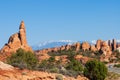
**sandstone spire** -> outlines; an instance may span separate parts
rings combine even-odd
[[[2,48],[0,52],[2,53],[7,52],[16,52],[17,49],[21,48],[27,51],[32,51],[32,48],[27,44],[26,33],[24,22],[22,21],[19,28],[19,32],[14,34],[11,36],[10,37],[7,44],[5,44],[3,48]]]
[[[21,21],[21,23],[19,29],[25,29],[24,21]]]
[[[97,50],[100,50],[101,48],[101,46],[102,40],[98,39],[100,40],[97,40],[96,45]]]
[[[113,50],[116,50],[116,41],[117,40],[113,39],[113,46],[112,44]]]
[[[19,31],[21,43],[21,45],[26,45],[27,43],[26,37],[26,33],[25,26],[23,21],[22,20],[19,28]]]

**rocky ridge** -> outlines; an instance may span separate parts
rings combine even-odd
[[[50,56],[46,53],[52,52],[56,52],[64,50],[73,50],[73,49],[77,52],[79,52],[79,50],[87,51],[85,50],[90,51],[97,52],[97,51],[106,56],[105,57],[104,59],[102,58],[101,57],[101,62],[102,60],[105,61],[103,60],[107,61],[108,61],[108,60],[111,55],[113,51],[120,49],[119,47],[120,47],[118,43],[117,43],[115,39],[114,38],[111,42],[111,40],[105,41],[101,40],[97,40],[96,44],[94,45],[87,42],[80,43],[78,42],[74,44],[70,45],[67,45],[59,47],[45,49],[41,50],[37,50],[36,53],[38,56],[39,54],[43,56],[39,56],[39,59],[48,59]]]

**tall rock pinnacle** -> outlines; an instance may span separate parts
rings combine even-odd
[[[32,49],[27,43],[26,35],[26,31],[25,26],[23,21],[22,21],[19,28],[19,32],[14,34],[11,36],[10,37],[7,44],[5,44],[3,48],[2,48],[0,52],[2,53],[7,52],[16,52],[17,49],[21,48],[27,51],[32,51]]]
[[[27,43],[26,37],[26,33],[25,26],[23,21],[22,20],[19,28],[19,32],[21,41],[21,45],[26,45]]]
[[[25,29],[25,26],[24,21],[21,21],[19,29]]]

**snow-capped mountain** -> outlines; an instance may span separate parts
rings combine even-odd
[[[53,41],[49,41],[41,42],[37,44],[32,46],[33,50],[39,50],[49,48],[58,47],[63,46],[69,44],[69,45],[73,44],[77,42],[83,43],[85,41],[79,41],[65,40],[60,40],[56,41],[52,40]],[[87,41],[89,44],[94,45],[95,45],[97,40],[93,40],[91,41]],[[116,40],[117,43],[120,43],[120,40]],[[112,40],[111,39],[111,41],[112,41]]]
[[[41,42],[37,44],[32,46],[33,50],[39,50],[47,48],[59,47],[65,45],[69,44],[70,45],[78,41],[66,40],[60,40],[56,41],[52,40],[53,41],[49,41]]]

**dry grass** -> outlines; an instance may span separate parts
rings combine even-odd
[[[120,80],[120,74],[112,73],[114,72],[109,72],[108,75],[105,80]]]

